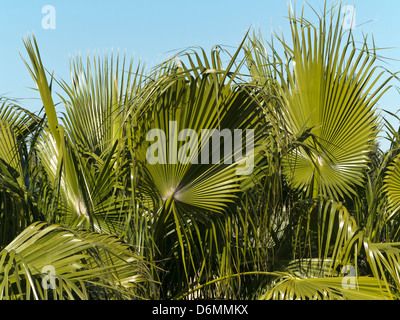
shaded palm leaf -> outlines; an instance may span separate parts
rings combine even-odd
[[[260,298],[262,300],[345,300],[387,300],[391,298],[389,290],[381,290],[381,288],[378,280],[372,277],[356,277],[356,286],[353,288],[346,288],[346,285],[343,285],[345,279],[341,277],[307,278],[300,278],[288,274],[277,281],[277,284]]]
[[[75,232],[56,225],[47,225],[43,223],[35,223],[25,230],[0,252],[0,295],[2,299],[89,299],[97,296],[102,297],[136,298],[141,290],[147,290],[143,284],[149,280],[148,269],[141,259],[130,251],[128,246],[123,244],[119,239],[104,235],[86,232]],[[52,274],[54,287],[50,287],[43,283],[45,279],[49,285],[48,269]]]
[[[321,193],[333,196],[337,199],[354,192],[354,186],[362,183],[364,169],[367,162],[367,154],[376,135],[376,116],[374,107],[383,93],[388,89],[388,77],[379,83],[384,73],[376,74],[376,50],[367,46],[367,39],[364,40],[362,48],[358,51],[351,33],[347,36],[340,23],[341,13],[333,8],[330,14],[326,10],[320,18],[318,28],[310,24],[303,16],[299,18],[289,9],[292,41],[291,47],[283,37],[277,40],[282,43],[284,53],[281,57],[273,50],[273,60],[268,59],[270,65],[275,68],[279,83],[279,94],[282,100],[283,126],[290,135],[298,135],[307,129],[316,140],[307,139],[304,144],[290,153],[285,166],[285,173],[290,179],[294,187],[306,190],[314,196]],[[267,72],[261,66],[253,71],[254,76],[260,78],[260,73]],[[254,41],[253,45],[261,46],[263,44]],[[259,46],[260,53],[267,50]],[[268,75],[261,78],[268,79]],[[259,60],[254,59],[255,64]]]

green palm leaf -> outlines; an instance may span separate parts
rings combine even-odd
[[[154,221],[152,229],[163,258],[179,255],[183,262],[183,273],[188,279],[190,270],[194,271],[204,259],[203,242],[206,236],[201,230],[214,218],[222,215],[233,201],[240,190],[240,182],[243,178],[243,163],[237,163],[239,152],[251,171],[255,152],[253,148],[257,143],[257,124],[256,120],[259,116],[258,106],[246,89],[232,84],[237,70],[231,71],[232,61],[227,69],[223,69],[218,50],[212,50],[212,63],[204,56],[203,61],[199,53],[186,53],[181,56],[188,59],[188,66],[182,63],[165,74],[161,91],[155,93],[132,134],[139,147],[133,150],[138,160],[143,166],[143,175],[141,191],[152,190],[148,197],[155,197],[156,206],[153,213]],[[234,130],[241,130],[238,144],[234,145]],[[227,141],[218,134],[224,132],[229,136]],[[214,145],[215,139],[220,140],[220,144]],[[144,133],[140,137],[136,132]]]
[[[388,166],[387,173],[384,179],[384,188],[386,192],[390,210],[394,214],[399,211],[400,205],[400,157],[396,156],[391,165]]]
[[[147,267],[138,256],[131,251],[128,246],[122,243],[119,239],[106,235],[84,232],[75,232],[56,225],[47,225],[43,223],[35,223],[25,230],[0,252],[0,299],[21,299],[25,300],[58,299],[89,299],[97,295],[105,297],[136,298],[146,290],[146,283],[150,278]],[[54,282],[52,287],[47,271],[51,271]]]
[[[353,288],[343,285],[345,282],[343,277],[306,278],[299,278],[289,274],[280,278],[275,286],[262,296],[259,298],[262,300],[345,300],[387,300],[391,298],[389,290],[381,290],[379,282],[376,278],[370,277],[356,277],[356,286]]]
[[[364,239],[364,246],[366,253],[367,259],[370,267],[375,278],[379,279],[379,285],[384,288],[388,290],[391,286],[393,283],[398,291],[400,287],[400,280],[399,276],[400,266],[400,243],[373,243],[368,239]]]
[[[29,38],[25,43],[31,62],[33,71],[29,69],[39,89],[45,108],[49,126],[42,132],[36,148],[47,179],[48,197],[44,202],[51,217],[49,221],[66,224],[72,226],[82,226],[120,235],[123,227],[123,214],[130,204],[129,200],[117,199],[116,190],[124,187],[117,178],[130,169],[126,158],[121,155],[121,147],[124,143],[123,136],[123,125],[126,115],[119,112],[124,108],[129,109],[132,103],[129,94],[134,95],[134,91],[130,86],[130,75],[128,79],[127,91],[120,96],[120,92],[124,86],[122,79],[120,89],[118,85],[118,71],[114,74],[113,69],[109,74],[107,62],[103,66],[95,61],[95,69],[93,75],[89,58],[87,67],[85,71],[81,60],[77,59],[75,64],[71,65],[71,69],[73,82],[71,87],[64,82],[59,82],[61,86],[68,95],[69,100],[62,98],[67,110],[67,115],[64,128],[55,116],[56,112],[36,42],[33,37],[35,48]],[[128,72],[132,73],[132,63]],[[123,79],[125,71],[121,71]]]
[[[33,174],[32,163],[32,146],[34,133],[40,126],[40,119],[27,111],[14,105],[5,102],[0,109],[0,205],[1,209],[0,218],[1,233],[0,248],[8,243],[34,221],[40,217],[35,203],[34,190],[35,187],[31,180]]]
[[[294,187],[306,190],[310,195],[325,194],[337,198],[354,193],[355,185],[361,185],[365,168],[367,164],[367,154],[376,135],[376,113],[374,108],[379,99],[388,88],[387,84],[390,78],[380,81],[384,72],[377,74],[375,47],[370,48],[365,38],[361,49],[357,49],[351,33],[347,35],[340,23],[341,12],[332,7],[331,13],[325,11],[323,16],[319,18],[318,28],[310,24],[303,16],[298,19],[293,11],[289,10],[289,19],[291,27],[291,47],[283,37],[278,39],[282,44],[284,53],[280,57],[274,49],[273,60],[267,59],[274,69],[279,81],[278,86],[283,115],[282,124],[289,134],[296,136],[307,130],[315,139],[308,139],[300,146],[291,152],[286,160],[284,171]],[[253,65],[251,69],[254,79],[268,79],[268,69],[264,66]],[[260,42],[252,41],[260,53],[266,51]],[[262,63],[261,59],[253,59],[254,63]]]

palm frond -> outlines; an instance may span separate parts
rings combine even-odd
[[[382,290],[377,279],[370,277],[358,277],[355,279],[356,286],[348,288],[345,283],[346,279],[342,277],[305,278],[300,278],[289,274],[282,277],[277,281],[276,285],[272,288],[259,299],[264,300],[389,300],[391,297],[389,290]]]
[[[110,298],[123,297],[138,298],[143,293],[150,278],[147,267],[139,256],[135,255],[131,250],[118,239],[107,235],[84,232],[75,232],[56,225],[47,225],[43,223],[35,223],[25,230],[0,252],[0,271],[1,275],[0,294],[1,299],[22,300],[73,299],[90,299],[96,297]],[[46,273],[51,270],[51,274]]]

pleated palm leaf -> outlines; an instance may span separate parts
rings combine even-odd
[[[276,286],[259,298],[262,300],[389,300],[391,296],[389,290],[382,291],[379,285],[379,281],[375,278],[369,277],[357,277],[357,280],[352,280],[341,277],[317,278],[303,278],[297,277],[291,274],[287,274],[278,280]],[[351,280],[355,283],[348,284]]]
[[[184,53],[180,58],[189,60],[186,66],[182,61],[173,68],[161,86],[165,88],[154,97],[138,127],[147,136],[142,136],[137,153],[139,162],[143,164],[144,172],[143,184],[148,185],[156,202],[152,218],[153,223],[152,230],[160,252],[160,259],[172,259],[168,269],[173,271],[168,283],[195,282],[201,278],[206,261],[205,245],[217,240],[206,230],[215,218],[222,217],[240,189],[240,181],[247,174],[251,174],[258,134],[257,128],[258,106],[245,88],[233,85],[237,69],[232,68],[240,49],[234,55],[226,68],[223,68],[218,48],[214,49],[209,60],[204,51]],[[170,284],[167,289],[174,291]]]
[[[360,228],[344,206],[338,203],[329,201],[324,205],[319,204],[317,212],[318,218],[313,220],[318,222],[298,220],[297,233],[295,240],[294,252],[298,258],[282,265],[284,272],[288,273],[271,284],[266,293],[262,295],[260,299],[330,299],[363,300],[367,299],[380,300],[388,300],[397,299],[400,286],[398,274],[399,268],[399,243],[375,243],[369,239],[374,236],[369,234],[366,229]],[[312,254],[315,249],[315,258],[308,259],[308,254]]]
[[[40,139],[37,145],[37,150],[39,157],[47,175],[50,187],[56,194],[60,194],[61,198],[56,207],[62,207],[65,214],[62,219],[71,225],[82,225],[89,226],[91,222],[89,203],[84,190],[85,184],[80,184],[83,180],[77,167],[77,162],[74,158],[74,150],[70,148],[70,145],[66,137],[64,127],[59,123],[51,91],[47,79],[45,70],[41,60],[38,47],[34,37],[33,42],[29,37],[24,43],[30,59],[31,68],[25,60],[24,61],[39,91],[47,117],[47,127],[42,131]]]
[[[59,300],[118,299],[137,299],[141,297],[150,295],[150,275],[148,267],[142,260],[142,258],[134,254],[127,245],[122,243],[119,239],[108,235],[79,231],[73,231],[57,225],[47,225],[43,223],[35,223],[28,227],[0,252],[0,300]]]
[[[7,244],[33,222],[42,217],[36,206],[35,188],[38,187],[33,183],[35,174],[32,165],[34,157],[31,145],[35,143],[35,134],[40,128],[42,122],[40,118],[33,115],[29,112],[5,100],[0,109],[0,138],[1,142],[0,149],[0,209],[1,207],[0,222],[1,228],[0,247]]]
[[[85,179],[91,171],[83,165],[86,160],[82,151],[69,140],[63,126],[59,124],[51,93],[35,40],[34,46],[29,38],[25,43],[32,65],[29,70],[38,87],[47,116],[47,126],[42,130],[44,120],[26,112],[25,117],[19,117],[20,107],[10,111],[2,107],[0,127],[2,146],[0,151],[2,186],[6,195],[12,195],[13,203],[6,199],[2,206],[2,215],[11,214],[16,222],[19,217],[18,225],[20,234],[1,251],[1,283],[0,294],[3,299],[68,299],[113,298],[132,299],[145,296],[151,296],[153,291],[147,284],[141,285],[142,280],[148,283],[150,273],[148,268],[137,255],[133,254],[133,250],[119,239],[108,235],[83,231],[73,231],[57,225],[46,226],[42,223],[37,223],[22,231],[29,223],[43,219],[51,221],[55,212],[59,214],[56,219],[72,227],[79,227],[101,229],[101,224],[92,221],[96,214],[106,215],[100,208],[115,206],[112,197],[95,208],[89,196],[96,195],[114,178],[110,169],[115,161],[113,149],[108,151],[107,155],[97,163],[98,175],[92,174],[90,183],[98,178],[94,189]],[[43,268],[50,267],[57,275],[55,288],[50,292],[41,286],[41,279],[48,278]],[[12,226],[10,222],[4,221],[3,228]],[[24,154],[31,148],[30,158]],[[32,136],[29,141],[24,141],[28,136]]]
[[[144,70],[139,66],[133,72],[133,58],[130,62],[128,69],[125,64],[125,56],[121,66],[119,55],[114,62],[113,54],[110,59],[106,56],[103,60],[93,57],[93,62],[88,56],[85,67],[81,58],[77,57],[71,64],[71,70],[72,84],[67,84],[64,80],[59,82],[67,97],[61,97],[67,110],[64,120],[67,134],[78,153],[79,168],[83,175],[92,206],[92,214],[99,228],[121,235],[126,225],[126,213],[131,209],[130,192],[127,192],[127,173],[132,167],[129,163],[131,156],[125,147],[128,138],[126,133],[130,126],[129,121],[141,102],[137,103],[142,97]]]
[[[267,119],[271,124],[283,157],[283,173],[295,190],[304,191],[303,197],[300,192],[294,198],[297,202],[287,204],[285,212],[288,216],[287,228],[283,225],[283,240],[291,239],[290,251],[297,259],[288,264],[281,262],[289,272],[294,271],[290,264],[295,262],[308,270],[297,278],[288,275],[288,282],[281,288],[275,287],[269,291],[269,298],[330,298],[332,293],[336,298],[365,299],[342,291],[341,280],[336,274],[343,266],[352,265],[358,273],[357,278],[372,271],[373,279],[364,279],[368,285],[358,287],[358,293],[378,299],[395,297],[392,291],[397,291],[397,243],[383,247],[375,243],[379,238],[375,232],[390,229],[388,224],[383,223],[385,214],[380,215],[377,210],[384,209],[384,204],[378,199],[382,184],[377,179],[364,185],[366,198],[362,198],[369,211],[364,213],[361,205],[349,211],[344,204],[338,203],[331,199],[353,201],[365,181],[370,151],[377,134],[377,116],[375,105],[388,88],[389,76],[384,78],[382,73],[377,74],[376,60],[377,56],[375,48],[370,48],[365,38],[360,51],[356,47],[351,32],[347,33],[341,26],[341,13],[335,6],[329,13],[326,8],[316,27],[303,17],[297,18],[295,13],[289,9],[289,19],[292,37],[290,44],[282,37],[276,36],[283,47],[283,55],[279,55],[274,43],[268,49],[261,40],[254,37],[246,48],[246,56],[253,86],[259,91],[260,100],[264,99],[263,105]],[[323,291],[329,287],[329,281],[335,292]],[[316,261],[315,267],[309,268],[309,261]],[[366,262],[357,267],[357,260]],[[378,176],[385,171],[379,169]],[[317,198],[316,203],[310,200]],[[274,98],[268,98],[273,93]]]
[[[39,89],[48,120],[48,127],[43,132],[37,148],[48,182],[49,190],[46,201],[49,221],[75,226],[80,226],[121,235],[125,226],[126,213],[132,206],[128,193],[124,191],[126,184],[125,177],[130,168],[125,148],[124,124],[135,105],[132,97],[140,96],[140,74],[131,83],[132,61],[125,84],[125,59],[122,68],[122,73],[119,69],[119,57],[117,60],[115,73],[113,58],[110,64],[110,72],[107,57],[103,63],[94,59],[94,67],[88,57],[86,69],[79,57],[71,65],[72,84],[68,85],[65,81],[58,81],[66,96],[60,95],[67,112],[63,120],[63,126],[58,119],[51,93],[35,39],[33,44],[29,38],[25,43],[31,62],[32,68],[27,65]],[[119,81],[120,71],[123,78]]]
[[[387,174],[384,181],[385,185],[385,190],[387,195],[388,201],[392,214],[393,216],[399,211],[400,205],[400,157],[396,156],[391,164],[388,168]]]
[[[351,34],[344,30],[340,22],[341,11],[334,7],[328,12],[325,6],[323,15],[319,20],[318,26],[311,25],[302,15],[299,19],[290,8],[289,17],[291,29],[291,45],[282,37],[276,36],[283,47],[283,54],[279,55],[275,49],[272,58],[268,60],[276,72],[282,108],[282,125],[290,135],[299,136],[308,131],[316,139],[309,139],[304,142],[306,147],[301,146],[290,153],[286,159],[284,170],[294,187],[307,191],[310,196],[325,194],[341,200],[346,195],[354,194],[354,186],[362,184],[364,171],[367,164],[367,154],[376,136],[376,116],[375,106],[388,87],[389,76],[380,81],[385,72],[377,73],[378,68],[375,64],[377,57],[375,46],[369,47],[366,38],[359,50]],[[267,78],[265,68],[255,66],[250,70],[255,78]],[[264,52],[268,49],[262,47],[254,48],[260,52]],[[260,46],[260,42],[254,42]]]

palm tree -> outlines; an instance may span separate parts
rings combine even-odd
[[[247,49],[248,64],[254,85],[259,88],[262,96],[271,92],[272,83],[279,98],[264,104],[272,122],[279,121],[280,134],[289,136],[280,140],[292,141],[293,137],[307,136],[297,148],[289,148],[282,156],[281,170],[291,188],[298,191],[286,229],[292,248],[283,267],[286,273],[273,283],[261,299],[382,299],[394,298],[398,296],[397,262],[398,246],[396,242],[386,243],[390,238],[395,222],[395,207],[396,162],[387,169],[391,159],[390,155],[384,155],[379,166],[375,167],[374,180],[367,174],[367,169],[372,167],[369,156],[376,140],[378,124],[375,106],[381,97],[389,88],[388,83],[393,77],[382,72],[375,77],[377,53],[375,48],[370,49],[366,38],[358,50],[350,30],[348,36],[340,24],[341,11],[334,6],[329,11],[325,8],[319,20],[319,29],[312,25],[302,16],[297,18],[295,12],[288,10],[292,36],[292,47],[282,37],[276,36],[283,47],[283,59],[273,47],[272,59],[266,53],[267,49],[262,40],[254,36]],[[343,274],[346,266],[353,266],[357,290],[349,290],[343,286]],[[386,189],[389,197],[382,196]],[[267,84],[266,93],[262,89]],[[351,213],[346,207],[353,208]],[[362,186],[360,192],[357,186]]]
[[[64,80],[58,82],[68,97],[61,97],[67,111],[61,125],[56,113],[51,93],[35,39],[26,39],[25,44],[32,67],[26,63],[41,95],[47,118],[47,125],[38,134],[35,147],[43,183],[38,201],[48,223],[56,223],[72,229],[111,234],[123,239],[144,256],[162,260],[161,267],[171,271],[166,275],[153,267],[154,277],[169,286],[163,293],[166,297],[181,293],[183,288],[213,277],[213,273],[205,269],[214,248],[203,250],[204,243],[221,242],[215,238],[215,229],[222,227],[213,220],[223,217],[225,207],[232,202],[233,193],[239,191],[238,165],[232,161],[237,157],[232,152],[231,159],[225,159],[222,153],[220,163],[215,164],[210,151],[209,166],[191,160],[165,166],[161,164],[150,165],[145,157],[150,144],[145,139],[145,133],[154,128],[165,130],[169,135],[169,123],[177,123],[178,127],[199,131],[205,129],[222,131],[227,130],[257,128],[257,106],[244,88],[232,85],[236,70],[230,74],[235,58],[227,69],[223,69],[218,49],[212,50],[212,67],[205,54],[203,64],[198,54],[194,52],[198,65],[194,64],[191,55],[187,55],[190,67],[167,62],[148,76],[132,71],[133,61],[129,65],[127,84],[124,83],[125,70],[120,73],[118,57],[114,73],[111,58],[111,72],[107,61],[103,64],[94,58],[94,72],[89,58],[85,68],[80,58],[71,64],[72,84],[68,85]],[[203,143],[208,137],[202,137],[195,153],[200,154]],[[171,142],[171,148],[181,149],[183,143],[175,145]],[[222,143],[221,151],[226,149]],[[170,283],[176,283],[175,289]]]
[[[120,230],[120,211],[131,205],[128,200],[121,197],[117,199],[112,195],[120,186],[116,176],[122,172],[125,163],[113,167],[116,145],[100,158],[94,153],[81,149],[79,144],[70,139],[63,126],[59,122],[36,42],[28,39],[25,43],[32,67],[26,63],[39,90],[46,113],[46,119],[37,117],[20,108],[3,104],[1,131],[3,144],[2,155],[2,171],[3,209],[14,218],[4,216],[3,228],[15,225],[8,233],[4,233],[1,264],[2,283],[1,296],[5,299],[87,299],[95,297],[108,299],[123,298],[139,298],[156,296],[149,265],[135,248],[126,244],[118,237]],[[45,272],[48,266],[52,268],[56,286],[50,294],[42,290],[39,280],[48,275]],[[110,231],[109,222],[115,220],[113,232]],[[15,239],[7,242],[11,231]],[[97,162],[91,165],[90,161],[98,158]]]
[[[27,38],[24,42],[29,59],[24,60],[43,102],[44,116],[36,115],[3,98],[0,110],[0,241],[0,295],[2,299],[393,299],[399,298],[400,287],[399,190],[400,181],[399,134],[389,123],[381,125],[376,106],[394,75],[378,71],[376,48],[365,38],[359,49],[351,31],[344,30],[340,23],[341,14],[339,6],[325,7],[316,26],[290,8],[291,42],[276,34],[267,46],[261,35],[245,36],[233,55],[217,46],[208,54],[202,49],[184,50],[150,71],[123,56],[75,58],[70,61],[71,83],[53,77],[43,66],[35,37]],[[388,152],[379,151],[376,138],[382,128],[388,132],[392,145]],[[67,112],[59,116],[53,98],[53,83],[60,87],[59,97]]]

